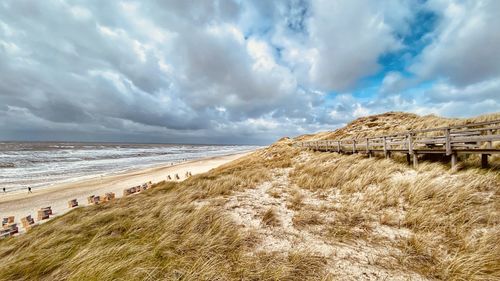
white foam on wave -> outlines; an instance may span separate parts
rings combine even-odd
[[[82,145],[62,143],[55,143],[45,146],[39,143],[30,144],[22,143],[18,146],[9,143],[9,148],[4,148],[0,143],[0,188],[5,187],[9,192],[24,189],[28,186],[39,187],[59,183],[79,180],[97,176],[150,167],[162,164],[177,163],[186,160],[191,160],[214,156],[224,155],[256,149],[256,146],[181,145],[151,145],[129,144],[86,144]],[[13,167],[2,167],[2,163],[13,163]],[[22,148],[16,151],[16,147]]]

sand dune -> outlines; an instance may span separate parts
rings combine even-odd
[[[87,205],[87,197],[91,195],[104,195],[105,192],[114,192],[117,197],[121,197],[124,189],[150,181],[155,182],[166,180],[168,175],[174,176],[176,173],[180,176],[180,180],[184,180],[186,171],[190,171],[193,175],[206,172],[216,167],[234,160],[248,154],[248,152],[237,154],[206,158],[187,162],[175,165],[168,164],[146,169],[125,172],[118,174],[88,179],[74,182],[59,184],[48,187],[34,189],[30,195],[26,191],[0,195],[0,217],[15,216],[17,222],[23,217],[30,214],[36,218],[36,211],[42,207],[51,206],[53,211],[54,215],[60,215],[70,210],[67,206],[68,200],[76,198],[81,206]]]

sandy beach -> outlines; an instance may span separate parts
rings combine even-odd
[[[15,216],[16,222],[19,222],[20,218],[31,214],[36,219],[36,211],[42,207],[51,206],[55,216],[63,214],[70,210],[67,205],[68,200],[77,198],[80,206],[88,205],[86,197],[92,195],[103,195],[107,192],[114,192],[117,197],[122,197],[123,189],[142,184],[149,181],[154,183],[166,180],[169,174],[172,178],[176,174],[180,175],[180,180],[184,180],[186,171],[190,171],[193,175],[206,172],[212,169],[246,155],[251,152],[206,158],[186,162],[173,165],[169,164],[157,166],[151,168],[132,171],[67,183],[58,184],[46,187],[34,189],[29,195],[26,191],[0,195],[0,217]]]

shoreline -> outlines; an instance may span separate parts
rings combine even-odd
[[[92,195],[103,195],[107,192],[114,192],[117,198],[123,197],[123,189],[142,184],[149,181],[156,183],[167,179],[167,175],[179,174],[182,179],[173,181],[181,181],[185,179],[184,174],[188,171],[194,175],[206,172],[212,169],[254,152],[255,150],[250,151],[234,153],[218,156],[214,156],[197,159],[179,163],[172,165],[170,163],[152,166],[147,168],[133,169],[114,174],[110,174],[103,176],[97,176],[87,179],[54,184],[34,189],[32,194],[22,190],[0,195],[0,217],[15,216],[15,221],[19,222],[20,218],[31,214],[35,219],[37,210],[43,207],[51,206],[53,211],[54,216],[61,215],[71,210],[67,205],[67,201],[73,199],[77,199],[80,206],[88,206],[86,197]]]

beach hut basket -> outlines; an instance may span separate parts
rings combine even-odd
[[[68,206],[69,208],[73,208],[78,206],[78,202],[77,199],[73,199],[68,201]]]
[[[49,219],[50,213],[49,215],[49,210],[45,208],[41,208],[43,209],[38,210],[37,214],[37,218],[39,221],[42,220]]]
[[[115,199],[115,193],[111,192],[107,192],[109,193],[105,193],[105,195],[103,197],[103,201],[105,202],[110,201],[114,199]]]
[[[26,230],[30,229],[35,225],[35,221],[34,220],[31,216],[32,215],[29,215],[26,217],[21,218],[21,222],[23,226]]]
[[[48,207],[41,208],[42,210],[46,210],[50,216],[51,214],[52,216],[52,210],[50,206]]]
[[[6,225],[5,226],[4,224],[3,229],[0,230],[0,238],[4,238],[9,237],[17,233],[18,233],[18,228],[16,223],[11,223]]]
[[[8,225],[14,223],[15,217],[13,216],[8,216],[10,217],[3,218],[2,221],[2,226]]]

